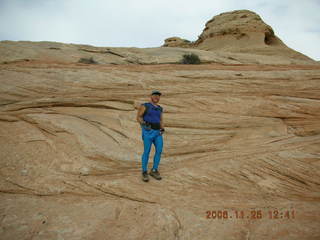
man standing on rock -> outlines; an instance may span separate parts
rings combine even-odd
[[[163,146],[163,138],[162,134],[164,133],[163,116],[163,110],[161,106],[157,104],[160,100],[161,92],[156,90],[151,93],[150,97],[150,101],[145,103],[141,104],[138,110],[137,117],[137,121],[139,122],[142,129],[142,138],[144,146],[144,151],[142,157],[142,180],[148,183],[149,179],[147,170],[148,168],[148,164],[149,156],[152,144],[153,143],[155,147],[155,153],[153,161],[153,166],[149,174],[153,177],[158,180],[162,179],[158,170]]]

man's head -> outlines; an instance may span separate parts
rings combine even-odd
[[[160,101],[160,97],[162,93],[160,91],[154,90],[153,92],[152,90],[151,97],[151,101],[154,103],[158,103]]]

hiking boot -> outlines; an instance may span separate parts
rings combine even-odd
[[[146,182],[148,182],[149,181],[149,177],[147,171],[143,171],[142,174],[142,180]]]
[[[159,175],[161,174],[157,171],[159,170],[156,170],[152,169],[149,174],[151,176],[158,180],[161,180],[163,178]]]

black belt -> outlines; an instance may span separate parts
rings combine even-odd
[[[160,123],[156,123],[146,122],[147,125],[151,126],[151,129],[158,130],[160,129]]]

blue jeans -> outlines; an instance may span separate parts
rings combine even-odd
[[[150,130],[146,130],[143,126],[142,129],[142,138],[144,145],[144,151],[142,157],[142,171],[147,171],[148,167],[148,163],[150,151],[151,150],[152,142],[155,146],[155,153],[153,161],[153,170],[157,170],[159,165],[163,146],[163,137],[160,133],[160,130],[156,130],[152,129]]]

